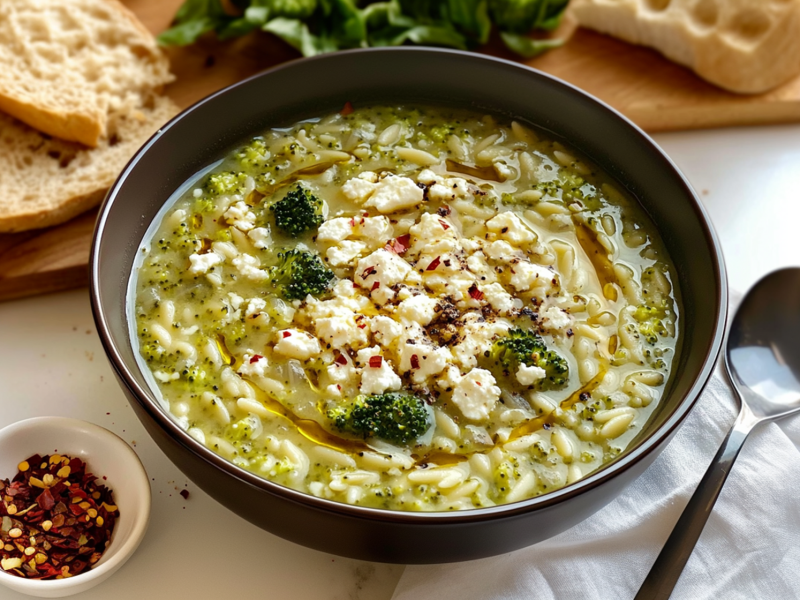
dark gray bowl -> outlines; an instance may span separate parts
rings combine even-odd
[[[679,427],[709,379],[722,342],[727,310],[727,284],[720,247],[707,215],[692,189],[667,156],[639,129],[606,105],[557,79],[513,63],[472,54],[434,49],[403,48],[352,51],[292,62],[242,82],[199,102],[166,125],[134,157],[109,193],[98,219],[91,255],[91,297],[95,320],[110,362],[137,415],[158,445],[192,481],[239,515],[277,535],[316,549],[356,558],[387,562],[424,563],[459,561],[504,553],[549,538],[584,520],[616,497],[655,460]],[[347,100],[359,105],[370,103],[420,103],[468,107],[515,117],[547,129],[593,159],[641,202],[658,228],[678,270],[683,299],[680,349],[664,400],[636,444],[614,462],[577,483],[540,497],[509,505],[456,513],[405,513],[351,506],[320,499],[266,481],[229,463],[192,439],[160,408],[137,364],[128,331],[125,296],[135,255],[152,220],[169,196],[196,172],[220,157],[245,137],[270,127],[339,110]]]

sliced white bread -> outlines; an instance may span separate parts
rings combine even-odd
[[[581,25],[636,44],[652,47],[674,61],[689,67],[706,80],[730,91],[741,93],[760,93],[773,88],[800,74],[800,0],[573,0],[571,6]]]
[[[64,140],[77,141],[90,146],[97,146],[115,115],[127,113],[151,101],[153,95],[172,79],[167,59],[159,49],[153,37],[128,9],[115,0],[0,0],[0,109],[39,130]]]
[[[99,147],[89,149],[80,144],[55,139],[34,129],[0,112],[0,232],[13,232],[59,224],[100,203],[107,190],[136,151],[157,129],[178,112],[177,106],[165,96],[154,99],[153,106],[115,120],[109,136],[102,138]]]

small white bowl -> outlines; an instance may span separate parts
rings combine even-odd
[[[88,471],[98,476],[113,491],[115,503],[119,508],[120,516],[116,523],[109,546],[97,564],[90,570],[70,578],[55,580],[29,580],[0,571],[0,584],[21,593],[44,598],[59,598],[86,591],[105,580],[120,568],[139,546],[148,525],[151,501],[149,481],[143,466],[135,452],[120,438],[106,429],[84,421],[59,417],[40,417],[19,422],[0,430],[0,478],[10,479],[17,473],[20,462],[35,454],[43,455],[56,453],[72,457],[77,457],[86,462]]]

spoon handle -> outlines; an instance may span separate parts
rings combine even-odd
[[[758,421],[744,403],[736,420],[680,517],[636,596],[634,600],[668,600],[698,540],[734,462],[745,441],[747,436]]]

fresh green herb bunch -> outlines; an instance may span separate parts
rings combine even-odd
[[[492,348],[491,355],[496,362],[505,369],[517,369],[520,364],[539,367],[545,370],[546,376],[535,385],[539,389],[558,389],[566,385],[569,377],[569,366],[566,359],[553,350],[548,349],[542,337],[534,332],[520,329],[516,329],[509,331],[508,335],[496,341]]]
[[[405,444],[418,438],[426,432],[431,426],[430,414],[423,400],[414,395],[400,392],[392,392],[383,394],[358,396],[350,405],[336,407],[328,412],[328,417],[337,430],[365,438],[374,437],[398,444]]]
[[[329,289],[335,277],[334,273],[326,267],[316,254],[295,249],[278,253],[279,264],[271,269],[271,283],[286,300],[300,300],[305,299],[307,295],[319,296]]]
[[[173,27],[161,34],[158,39],[162,45],[185,45],[193,43],[206,32],[214,32],[219,39],[238,37],[257,29],[273,33],[307,56],[344,49],[368,46],[398,46],[408,43],[468,49],[487,43],[493,24],[499,29],[502,40],[510,50],[524,57],[531,57],[561,44],[562,40],[536,40],[526,35],[533,30],[553,30],[559,23],[569,0],[217,0],[185,0],[175,16]]]
[[[322,201],[306,188],[298,184],[295,188],[289,191],[285,197],[269,207],[275,218],[276,226],[283,231],[293,237],[297,237],[308,231],[317,229],[323,223],[322,206]]]
[[[241,193],[245,187],[245,182],[247,178],[247,174],[242,172],[226,171],[225,172],[215,173],[209,176],[205,186],[206,191],[213,196],[217,196],[235,194]]]

